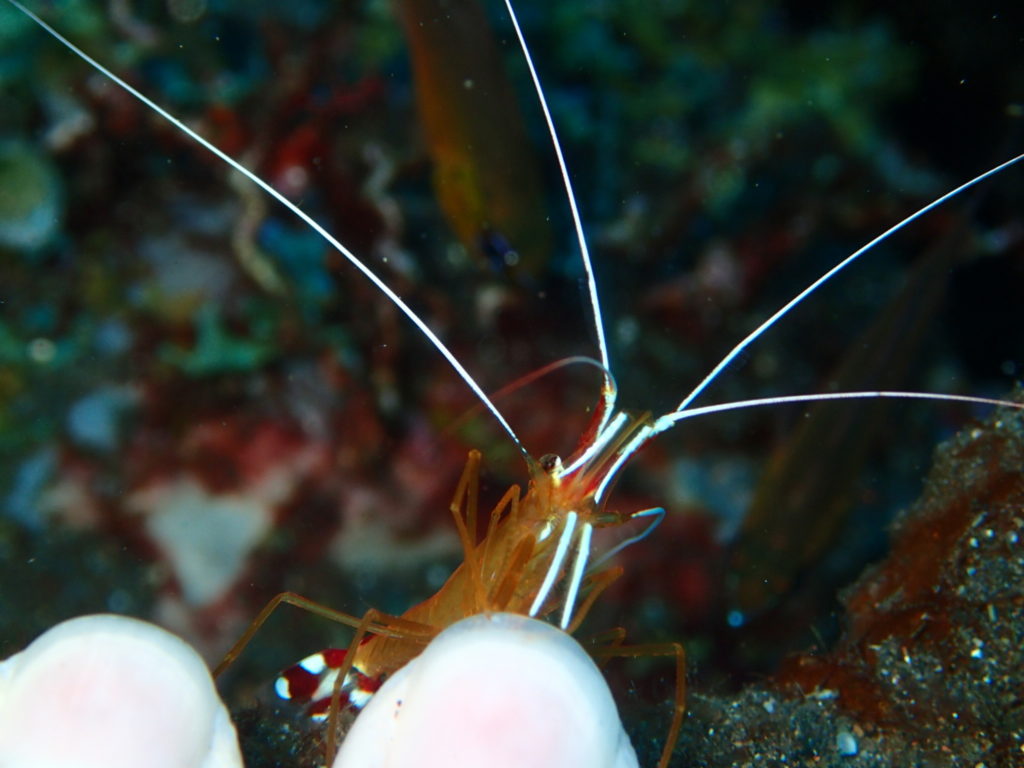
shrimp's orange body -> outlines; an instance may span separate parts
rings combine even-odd
[[[381,681],[415,658],[434,635],[463,618],[485,612],[507,612],[533,616],[547,615],[562,604],[561,628],[573,631],[602,590],[622,571],[603,562],[587,570],[591,530],[631,520],[636,516],[605,512],[603,496],[632,438],[650,428],[646,417],[620,417],[607,428],[604,440],[585,451],[565,469],[557,456],[529,462],[530,478],[525,495],[514,485],[489,515],[485,536],[477,542],[477,480],[481,458],[478,451],[471,452],[451,506],[463,545],[464,559],[437,593],[390,621],[378,614],[366,628],[373,633],[355,646],[350,659],[340,650],[320,652],[287,670],[278,682],[277,691],[286,698],[309,700],[313,714],[325,714],[333,693],[335,676],[344,669],[346,677],[339,688],[344,702],[361,708]],[[376,625],[395,627],[395,632],[376,632]],[[582,603],[574,615],[575,604],[582,593]]]

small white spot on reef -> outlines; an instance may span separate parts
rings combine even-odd
[[[836,748],[840,755],[847,756],[855,756],[858,752],[858,743],[856,738],[849,730],[843,729],[836,734]]]
[[[30,358],[33,362],[40,364],[47,364],[53,361],[56,356],[57,349],[53,341],[49,339],[40,337],[29,342],[27,351]]]
[[[985,642],[975,637],[972,642],[973,642],[974,648],[970,653],[970,657],[977,659],[983,658],[984,654],[983,649]]]
[[[807,698],[815,699],[821,701],[831,700],[839,698],[839,692],[833,689],[826,689],[818,689],[809,694]]]

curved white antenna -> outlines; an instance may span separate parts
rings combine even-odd
[[[673,411],[658,418],[652,423],[641,426],[616,454],[614,462],[604,471],[594,494],[595,503],[601,504],[612,482],[626,462],[650,439],[670,429],[680,422],[695,417],[718,413],[775,405],[863,399],[903,399],[945,402],[954,402],[1010,408],[1024,411],[1024,403],[982,397],[910,391],[872,390],[776,396],[751,399]]]
[[[640,510],[629,515],[629,520],[635,520],[647,517],[655,518],[640,532],[623,540],[609,550],[605,552],[595,561],[589,567],[586,573],[596,572],[609,562],[619,553],[630,546],[647,538],[663,521],[666,515],[666,509],[659,507]]]
[[[602,365],[609,372],[603,394],[605,405],[601,427],[596,431],[599,433],[614,409],[616,392],[610,378],[611,367],[604,328],[603,319],[594,271],[570,177],[557,133],[544,92],[529,49],[512,5],[511,0],[504,1],[531,77],[532,82],[543,114],[558,164],[571,213],[585,273],[592,311],[595,331]]]
[[[261,188],[309,226],[375,285],[395,306],[399,308],[441,354],[475,394],[528,460],[530,456],[511,426],[476,381],[435,333],[405,302],[401,297],[361,260],[314,219],[263,179],[217,147],[79,48],[17,0],[7,0],[10,4],[32,19],[50,35],[95,69],[217,157]]]
[[[604,498],[613,480],[617,477],[618,473],[631,456],[651,438],[657,433],[652,425],[643,425],[622,449],[611,466],[604,474],[595,492],[594,497],[596,503],[600,504],[604,502]]]
[[[685,410],[727,366],[753,342],[793,308],[846,267],[875,246],[927,213],[966,190],[1024,159],[1023,153],[981,174],[932,201],[890,228],[835,265],[784,305],[749,334],[731,350],[677,406],[676,412]]]
[[[618,431],[630,419],[625,412],[618,412],[607,424],[607,428],[596,433],[594,439],[581,455],[567,467],[563,468],[558,474],[562,476],[570,475],[589,463],[595,456],[605,448]]]
[[[695,417],[711,414],[774,405],[862,399],[903,399],[927,401],[954,402],[1009,408],[1024,411],[1024,403],[982,397],[909,391],[873,390],[777,396],[751,399],[694,408],[673,411],[658,418],[644,438],[649,438],[668,430],[680,422]],[[629,452],[635,451],[638,445]]]

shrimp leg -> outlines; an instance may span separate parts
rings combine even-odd
[[[216,680],[238,657],[275,610],[284,603],[321,617],[359,630],[366,618],[359,618],[347,613],[330,608],[293,592],[281,592],[268,602],[220,662],[214,669],[212,674]],[[426,643],[437,632],[433,628],[395,616],[374,611],[369,611],[375,615],[362,631],[366,633]]]
[[[675,660],[675,686],[673,714],[663,749],[657,768],[667,768],[678,739],[685,711],[686,691],[686,659],[685,650],[681,644],[676,642],[657,643],[633,645],[618,645],[625,633],[617,636],[619,641],[613,640],[613,646],[591,650],[592,655],[599,658],[634,658],[652,656],[673,656]]]

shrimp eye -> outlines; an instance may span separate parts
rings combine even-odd
[[[549,474],[554,474],[562,468],[562,459],[556,454],[550,453],[544,455],[539,459],[539,463],[542,469]]]

